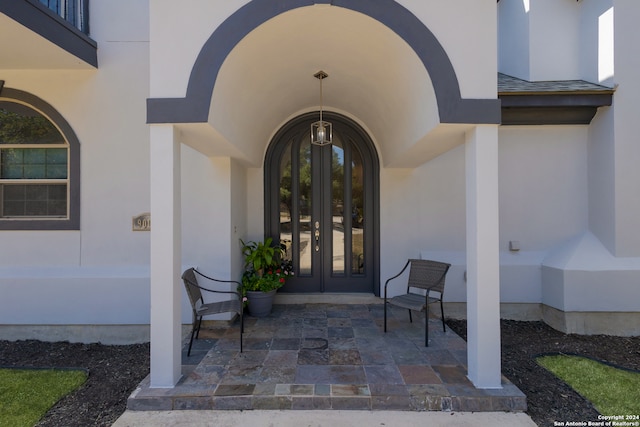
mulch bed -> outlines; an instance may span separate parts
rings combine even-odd
[[[581,336],[563,334],[540,322],[501,321],[502,373],[527,395],[528,407],[527,414],[540,426],[553,426],[555,421],[574,421],[579,422],[596,421],[598,413],[591,404],[554,376],[536,363],[535,356],[546,353],[580,354],[630,369],[640,370],[640,337]],[[38,425],[43,426],[109,426],[125,411],[127,398],[149,371],[149,345],[108,346],[97,344],[50,343],[35,341],[22,341],[14,342],[0,341],[0,366],[43,367],[81,367],[89,370],[89,379],[79,390],[64,398],[49,411]],[[450,320],[448,325],[461,336],[466,337],[466,322]]]
[[[62,342],[53,343],[29,340],[13,342],[0,341],[0,366],[33,367],[78,367],[88,369],[89,373],[87,381],[75,392],[61,399],[43,418],[37,426],[65,427],[111,426],[125,410],[127,398],[137,386],[149,373],[149,344],[118,346],[109,346],[98,344],[85,344]]]
[[[527,413],[538,426],[554,426],[554,422],[581,422],[598,421],[598,413],[592,404],[536,362],[536,356],[549,353],[575,354],[589,357],[628,369],[640,370],[640,337],[616,337],[601,335],[592,335],[588,336],[562,333],[541,322],[528,322],[501,320],[502,373],[526,395],[528,407]],[[466,321],[449,320],[447,325],[466,340]],[[617,414],[621,415],[636,415],[634,414]]]

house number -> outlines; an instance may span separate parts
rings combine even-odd
[[[144,213],[139,215],[132,218],[132,231],[150,231],[151,225],[150,213]]]

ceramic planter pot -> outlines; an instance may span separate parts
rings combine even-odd
[[[268,316],[271,312],[273,303],[277,290],[273,290],[268,292],[254,291],[247,291],[247,298],[249,314],[254,317],[264,317]]]

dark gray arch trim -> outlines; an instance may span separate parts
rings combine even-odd
[[[80,230],[80,143],[74,131],[62,115],[49,104],[35,95],[20,90],[3,87],[0,93],[0,97],[23,102],[40,111],[59,127],[69,144],[69,199],[69,214],[68,219],[36,219],[20,220],[4,219],[0,220],[0,230]]]
[[[362,13],[375,19],[388,27],[406,41],[416,53],[424,65],[433,83],[439,111],[441,123],[500,123],[500,101],[496,99],[462,99],[455,71],[446,53],[432,32],[414,15],[404,7],[392,0],[281,0],[277,2],[270,0],[253,0],[242,7],[221,24],[204,44],[192,69],[185,98],[151,98],[147,100],[147,123],[201,123],[207,121],[213,90],[218,73],[227,56],[242,38],[264,22],[288,10],[320,3],[330,4]]]

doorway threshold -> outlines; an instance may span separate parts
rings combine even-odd
[[[384,300],[371,293],[277,293],[275,297],[274,304],[382,304]]]

